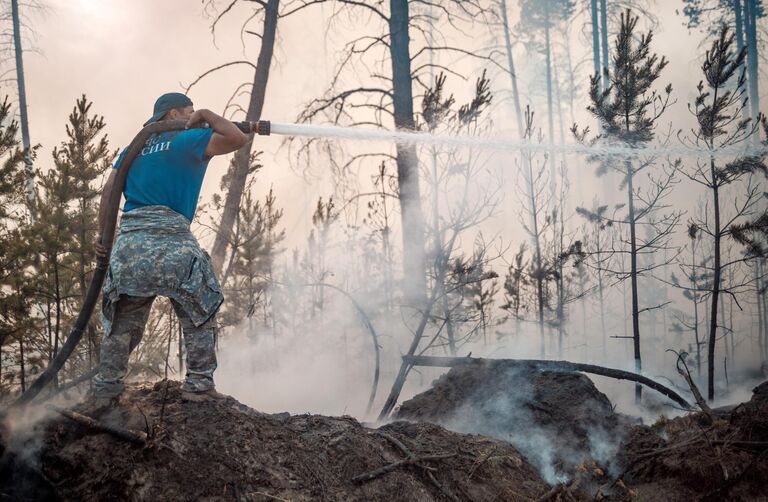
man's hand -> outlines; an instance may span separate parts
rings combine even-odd
[[[186,129],[194,128],[194,127],[202,124],[203,123],[207,122],[206,115],[212,112],[206,109],[201,109],[193,112],[187,122],[185,126]]]
[[[102,245],[101,240],[102,242],[102,236],[98,236],[97,241],[95,245],[95,249],[96,255],[99,258],[108,258],[110,253],[109,249],[108,249]]]

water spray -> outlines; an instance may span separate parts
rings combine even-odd
[[[324,126],[309,124],[299,124],[277,123],[263,120],[256,122],[238,122],[234,123],[244,132],[265,135],[279,135],[293,137],[324,138],[358,141],[385,142],[414,145],[418,144],[458,148],[472,148],[514,153],[519,152],[542,154],[580,155],[599,158],[611,157],[635,158],[642,155],[652,157],[661,156],[695,158],[713,158],[747,156],[758,156],[768,154],[768,147],[762,146],[725,147],[711,150],[707,148],[682,145],[671,146],[667,145],[635,146],[619,143],[603,143],[596,145],[578,144],[557,144],[514,141],[501,137],[442,135],[402,130],[392,131],[333,126]]]

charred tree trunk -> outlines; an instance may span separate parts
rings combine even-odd
[[[698,294],[698,281],[696,264],[695,241],[692,241],[692,257],[693,265],[692,269],[693,283],[693,295],[694,325],[693,323],[696,348],[696,357],[697,379],[700,383],[701,377],[701,358],[700,349],[701,345],[699,333]]]
[[[398,399],[412,366],[404,359],[388,396],[378,417],[379,422],[387,417],[396,404]],[[426,303],[422,316],[406,356],[414,356],[423,336],[428,321],[431,315],[431,311],[437,299],[437,288],[433,288],[430,298]],[[441,276],[437,280],[444,280]]]
[[[235,153],[231,169],[232,173],[221,219],[211,251],[212,262],[217,276],[221,274],[223,268],[227,247],[231,240],[233,225],[238,214],[250,165],[250,157],[253,141],[253,134],[248,143]],[[262,113],[273,55],[279,14],[279,0],[266,0],[261,45],[254,74],[253,85],[246,117],[247,121],[254,122],[259,120]]]
[[[758,64],[758,50],[756,30],[757,12],[757,4],[756,0],[744,0],[745,4],[744,12],[746,33],[747,49],[747,59],[748,63],[747,68],[748,76],[750,109],[751,115],[753,120],[757,120],[759,113],[759,90],[758,81],[759,77]],[[757,141],[756,136],[752,137]]]
[[[601,256],[602,252],[600,226],[598,222],[597,231],[597,248],[596,253],[598,266],[597,270],[598,290],[600,309],[601,333],[602,337],[602,350],[603,362],[607,362],[607,333],[605,323],[605,305],[603,276],[602,261]]]
[[[708,401],[714,400],[714,385],[715,351],[717,330],[718,310],[718,303],[721,286],[721,236],[720,210],[719,197],[719,184],[716,171],[714,157],[710,161],[713,198],[714,224],[714,255],[712,291],[711,300],[711,307],[710,324],[708,344]]]
[[[608,32],[607,11],[606,0],[600,0],[601,35],[602,49],[602,76],[601,81],[603,91],[609,86],[609,55]]]
[[[23,53],[21,44],[20,25],[20,19],[18,5],[18,0],[11,0],[13,32],[17,81],[19,101],[19,107],[20,121],[24,154],[25,176],[25,193],[30,214],[34,221],[35,194],[34,183],[34,176],[27,110],[25,82],[24,78],[23,57]]]
[[[737,0],[733,2],[735,22],[735,31],[737,46],[737,53],[741,53],[744,48],[744,21],[741,0]],[[747,107],[742,107],[742,118],[746,120],[749,116],[749,112]]]
[[[54,252],[54,272],[55,294],[55,316],[54,340],[53,355],[54,359],[59,349],[59,343],[61,324],[61,314],[62,316],[61,307],[62,299],[61,295],[58,257]],[[56,375],[53,381],[53,386],[58,388],[58,375]]]
[[[634,355],[635,366],[635,370],[639,375],[642,370],[641,354],[640,347],[639,312],[638,291],[636,226],[634,204],[633,177],[633,168],[629,160],[626,164],[627,170],[627,181],[628,205],[630,236],[630,277],[631,281],[632,321],[632,331]],[[635,386],[635,398],[636,402],[640,402],[642,395],[642,388],[639,384]]]
[[[762,357],[763,361],[768,361],[768,322],[767,318],[768,308],[768,294],[766,291],[765,281],[763,279],[762,286],[758,291],[758,301],[761,301],[762,305],[762,311],[763,329],[762,333],[763,347],[763,355]],[[764,272],[763,265],[764,260],[760,262],[760,274],[762,278]]]
[[[600,42],[599,38],[600,32],[598,22],[598,5],[597,0],[590,0],[590,7],[592,30],[593,59],[594,67],[594,74],[597,78],[601,75],[600,66],[601,66],[600,57]]]
[[[426,281],[424,247],[424,226],[420,200],[417,153],[414,145],[397,144],[396,158],[403,238],[403,289],[406,300],[420,303],[424,301],[426,289]],[[390,0],[390,11],[389,26],[394,108],[394,122],[397,129],[411,130],[415,129],[413,102],[409,28],[409,8],[407,0]]]
[[[25,358],[24,343],[23,339],[25,334],[22,332],[18,334],[19,349],[20,355],[20,374],[21,388],[22,392],[26,392],[26,386],[25,363]]]

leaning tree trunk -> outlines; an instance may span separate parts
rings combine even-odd
[[[417,153],[414,145],[397,144],[396,158],[403,238],[403,290],[406,300],[421,302],[425,299],[426,279],[424,249],[424,226],[420,200]],[[407,0],[390,0],[390,16],[389,20],[394,110],[394,122],[397,129],[413,130],[415,126],[413,108],[411,61],[409,46],[409,8]]]
[[[235,153],[232,165],[232,174],[219,227],[211,251],[211,256],[215,273],[220,276],[224,264],[227,246],[230,242],[233,226],[239,210],[249,170],[253,136],[251,140]],[[253,122],[260,120],[264,104],[266,91],[275,42],[277,25],[279,15],[279,0],[268,0],[266,3],[260,49],[254,74],[253,86],[246,117],[246,121]]]
[[[514,104],[518,129],[518,134],[521,136],[525,134],[520,104],[517,82],[517,78],[513,59],[512,46],[510,38],[506,0],[501,0],[501,9],[506,49],[507,54],[508,70],[511,80]]]
[[[20,29],[20,23],[18,5],[18,0],[11,0],[14,47],[15,51],[15,59],[18,89],[20,121],[22,136],[22,141],[24,152],[25,176],[25,193],[30,214],[34,218],[35,193],[34,188],[34,178],[27,110],[23,63]]]

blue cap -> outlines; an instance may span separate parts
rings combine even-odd
[[[190,98],[183,94],[176,92],[164,94],[157,99],[154,105],[153,116],[148,121],[144,123],[144,126],[159,120],[170,110],[178,108],[182,108],[194,105]]]

